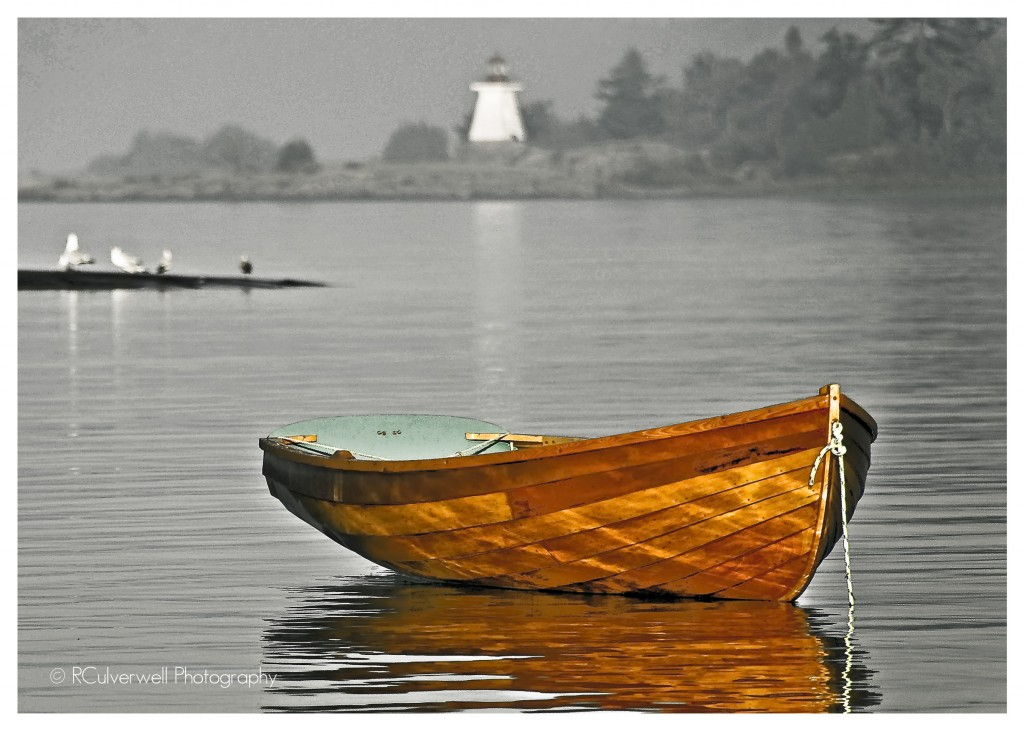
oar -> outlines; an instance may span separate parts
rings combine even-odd
[[[457,452],[450,456],[455,457],[471,456],[481,452],[493,445],[508,437],[511,433],[504,433],[479,445],[475,445],[468,449]]]
[[[279,437],[279,439],[297,447],[304,448],[315,453],[327,456],[331,456],[338,451],[347,452],[357,457],[370,460],[387,461],[386,458],[381,457],[364,453],[354,452],[318,442],[311,442],[306,440],[289,437]]]
[[[281,440],[286,442],[290,445],[306,449],[315,453],[328,456],[333,455],[339,448],[317,442],[312,442],[286,437],[280,437]]]

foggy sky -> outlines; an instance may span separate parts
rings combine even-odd
[[[594,86],[632,45],[647,57],[653,71],[678,87],[682,68],[693,54],[704,50],[747,58],[766,46],[781,47],[784,31],[793,22],[802,29],[805,45],[817,47],[817,39],[832,26],[866,35],[871,25],[862,19],[770,19],[564,19],[137,19],[23,19],[19,21],[19,170],[65,171],[79,169],[98,154],[126,152],[137,130],[167,130],[202,139],[224,123],[235,122],[279,144],[296,137],[307,138],[321,160],[363,159],[380,153],[392,130],[404,121],[425,121],[451,129],[471,107],[473,96],[467,86],[484,73],[484,61],[497,50],[509,61],[510,74],[523,83],[523,101],[551,99],[557,112],[565,117],[595,111]]]

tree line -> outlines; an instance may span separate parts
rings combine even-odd
[[[314,173],[320,168],[312,148],[306,139],[295,139],[279,146],[237,125],[225,125],[201,141],[176,133],[139,131],[134,138],[130,149],[125,154],[105,155],[95,159],[88,166],[89,172],[101,175],[144,177],[142,176],[193,175],[211,171],[229,172],[236,175],[273,172],[290,173]]]
[[[651,73],[639,51],[631,48],[597,85],[596,97],[602,104],[596,116],[564,121],[553,112],[551,101],[536,101],[522,106],[530,144],[559,150],[611,140],[656,140],[701,153],[711,165],[728,170],[749,161],[771,163],[786,175],[823,172],[832,158],[848,153],[869,151],[860,164],[931,173],[962,171],[1006,172],[1006,24],[1000,19],[887,19],[874,21],[874,33],[867,39],[832,29],[821,38],[821,51],[808,51],[797,27],[789,27],[780,49],[767,48],[746,61],[706,52],[697,54],[682,69],[681,85],[674,86]]]

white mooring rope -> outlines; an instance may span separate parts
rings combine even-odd
[[[830,441],[821,449],[815,460],[810,474],[809,485],[813,486],[817,470],[821,461],[826,453],[830,452],[837,458],[840,481],[841,509],[842,517],[843,539],[848,598],[851,610],[855,603],[853,590],[848,531],[846,483],[843,457],[847,450],[843,443],[843,426],[837,419],[832,424]]]
[[[843,428],[838,420],[832,423],[830,440],[816,457],[810,474],[809,485],[813,486],[818,467],[825,454],[830,452],[837,458],[840,484],[844,553],[849,607],[847,620],[849,624],[844,638],[845,652],[845,662],[841,676],[843,688],[841,698],[844,713],[852,713],[852,682],[853,648],[852,637],[854,630],[854,599],[848,534],[847,501],[844,462],[843,458],[847,451],[843,443]]]

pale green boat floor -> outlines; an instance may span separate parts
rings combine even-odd
[[[467,432],[504,434],[509,431],[498,425],[475,419],[451,416],[419,414],[385,414],[326,417],[295,422],[274,430],[269,436],[278,437],[317,434],[317,444],[347,450],[362,459],[409,460],[452,456],[459,452],[482,446],[482,441],[471,441],[464,438]],[[498,442],[477,453],[481,454],[510,451],[512,446],[506,442]]]

